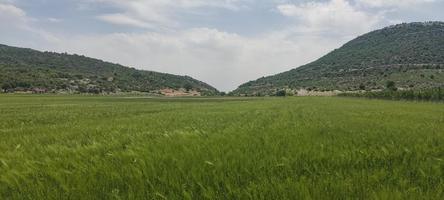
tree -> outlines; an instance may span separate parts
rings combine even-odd
[[[193,87],[190,83],[186,83],[184,86],[184,88],[187,90],[185,91],[189,91],[193,89]]]
[[[1,89],[2,89],[5,94],[9,88],[9,85],[7,83],[3,83],[1,87]]]
[[[5,93],[12,89],[16,88],[16,84],[12,81],[7,81],[3,82],[3,83],[1,87],[2,89]]]
[[[393,91],[397,91],[396,83],[393,81],[388,81],[386,85],[387,90]]]
[[[276,96],[281,97],[285,97],[286,95],[286,91],[284,90],[280,90],[276,92]]]

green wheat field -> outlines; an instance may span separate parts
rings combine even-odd
[[[0,199],[267,199],[441,199],[444,195],[444,103],[432,103],[373,100],[333,97],[244,98],[147,98],[114,97],[1,95],[0,103]]]

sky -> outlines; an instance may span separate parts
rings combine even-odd
[[[0,44],[31,48],[43,51],[65,52],[73,54],[79,54],[140,69],[190,76],[208,83],[222,91],[231,91],[241,84],[258,78],[283,72],[311,62],[358,36],[383,27],[404,22],[433,21],[444,21],[444,0],[261,0],[0,0]]]

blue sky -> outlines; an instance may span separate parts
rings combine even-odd
[[[402,22],[425,21],[444,21],[444,0],[253,0],[0,0],[0,43],[41,50],[81,54],[136,68],[190,76],[204,81],[224,91],[231,91],[244,82],[268,75],[279,73],[313,61],[350,40],[366,32]]]

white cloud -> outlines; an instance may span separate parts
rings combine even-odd
[[[151,28],[155,26],[166,27],[174,27],[178,25],[176,17],[179,12],[188,11],[192,9],[204,7],[209,8],[220,8],[233,10],[237,10],[243,7],[239,4],[248,0],[188,0],[129,0],[125,1],[117,0],[85,0],[90,3],[104,3],[112,5],[121,10],[119,13],[110,13],[105,15],[99,16],[99,19],[115,24],[126,25],[142,28]]]
[[[372,14],[359,10],[351,5],[347,0],[331,0],[326,2],[311,2],[299,4],[286,4],[278,5],[278,9],[283,15],[295,18],[299,22],[298,24],[300,31],[316,33],[324,33],[349,36],[351,35],[355,36],[366,32],[373,29],[381,20],[382,16],[378,14]]]
[[[3,23],[2,22],[2,26],[14,25],[16,24],[11,22],[23,21],[21,22],[25,21],[26,15],[26,13],[21,9],[13,5],[9,4],[1,4],[0,2],[0,20],[5,23]],[[5,22],[10,22],[8,23]]]
[[[48,21],[54,23],[58,23],[64,21],[61,19],[57,18],[53,18],[49,17],[51,18],[47,18]]]
[[[152,26],[148,23],[145,22],[131,17],[120,13],[115,13],[117,14],[110,14],[102,15],[98,16],[98,20],[99,19],[106,22],[119,25],[124,25],[137,27],[142,28],[152,28]]]
[[[1,23],[0,30],[2,42],[9,42],[13,44],[19,43],[34,46],[38,46],[35,44],[40,43],[57,42],[59,39],[52,34],[48,32],[38,28],[37,28],[31,24],[36,20],[27,16],[26,12],[22,9],[12,4],[8,3],[0,3],[0,25]],[[11,0],[7,2],[12,2]]]
[[[365,6],[376,7],[407,7],[420,4],[428,3],[432,3],[440,0],[357,0],[358,3]]]

